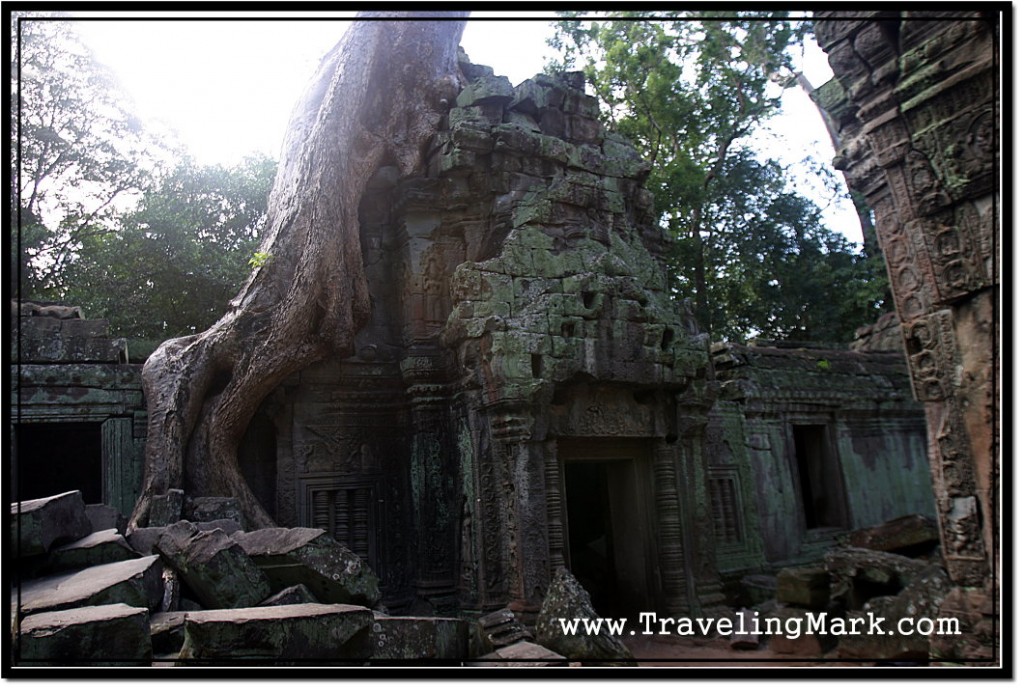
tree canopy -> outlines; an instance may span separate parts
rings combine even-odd
[[[588,20],[580,12],[565,12],[551,43],[562,55],[550,69],[583,69],[599,100],[608,126],[632,140],[652,165],[649,183],[662,224],[675,243],[670,263],[679,296],[693,298],[699,323],[717,339],[740,339],[755,336],[777,339],[849,341],[857,326],[875,320],[886,280],[854,245],[826,227],[815,204],[794,189],[787,170],[755,151],[754,140],[760,126],[780,110],[780,76],[794,73],[789,48],[802,40],[808,26],[782,12],[673,12],[621,12],[602,20]]]
[[[220,317],[249,274],[266,215],[268,194],[276,171],[276,162],[259,154],[231,166],[199,166],[170,135],[135,117],[131,103],[109,71],[97,62],[75,32],[73,22],[60,16],[31,16],[19,20],[13,71],[12,127],[12,265],[16,291],[24,298],[67,302],[81,306],[87,317],[107,318],[115,335],[158,341],[204,330]]]

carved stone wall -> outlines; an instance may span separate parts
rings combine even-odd
[[[373,301],[371,321],[357,336],[355,357],[321,363],[293,377],[267,399],[240,459],[251,485],[266,487],[260,498],[282,524],[325,526],[369,559],[381,578],[386,604],[394,611],[417,613],[490,610],[511,605],[527,618],[539,608],[554,569],[572,563],[573,506],[566,506],[565,464],[590,463],[628,478],[632,494],[609,488],[608,519],[618,527],[621,553],[645,560],[649,568],[623,571],[622,581],[659,612],[695,612],[722,602],[712,535],[697,528],[711,519],[702,439],[714,390],[706,339],[671,302],[661,256],[666,240],[653,222],[651,196],[642,186],[649,168],[625,140],[603,131],[594,99],[584,94],[581,75],[539,76],[514,88],[507,79],[462,59],[464,85],[430,151],[424,173],[402,180],[390,166],[380,169],[360,207],[361,241]]]
[[[998,187],[1000,106],[997,17],[980,12],[827,12],[816,14],[815,31],[837,78],[821,94],[839,129],[843,148],[837,160],[873,209],[878,238],[886,260],[915,394],[924,403],[928,422],[930,462],[946,567],[953,581],[963,587],[990,587],[997,571],[999,515],[995,499],[999,480],[997,305],[1000,272],[998,238],[1000,200]]]
[[[707,441],[712,477],[722,478],[714,496],[722,505],[716,512],[716,530],[731,539],[719,541],[719,562],[723,571],[750,572],[766,565],[772,568],[818,560],[839,534],[914,513],[933,517],[935,510],[930,481],[923,407],[914,401],[905,362],[900,353],[866,353],[799,346],[788,343],[756,342],[746,345],[723,343],[712,346],[713,362],[722,389],[712,412]],[[813,477],[813,465],[825,468],[833,477]]]

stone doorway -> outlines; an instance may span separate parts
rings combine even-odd
[[[799,424],[792,427],[799,495],[802,501],[805,524],[808,530],[849,528],[849,520],[841,469],[827,424]]]
[[[101,422],[71,422],[67,423],[29,423],[16,425],[16,465],[14,481],[14,499],[27,499],[50,496],[73,490],[80,490],[85,503],[101,503],[103,499],[103,439]]]
[[[650,460],[640,446],[603,448],[586,444],[574,446],[561,458],[563,465],[565,518],[567,530],[567,561],[570,570],[590,594],[596,611],[602,616],[634,616],[637,612],[655,608],[656,579],[654,531],[652,518],[653,494]]]

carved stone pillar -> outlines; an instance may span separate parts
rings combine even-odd
[[[995,187],[997,86],[993,47],[995,23],[983,15],[956,21],[934,20],[905,11],[900,17],[844,19],[840,13],[822,13],[815,29],[845,94],[829,108],[839,124],[847,168],[874,210],[879,241],[887,263],[896,309],[904,328],[904,340],[916,397],[924,403],[929,426],[930,458],[946,566],[955,583],[980,586],[993,574],[995,512],[992,493],[998,473],[994,405],[996,348],[993,301],[998,282],[995,229],[999,198]],[[855,60],[856,56],[872,56],[867,62]]]

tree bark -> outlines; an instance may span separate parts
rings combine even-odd
[[[235,496],[251,529],[275,524],[243,479],[237,457],[238,446],[260,404],[287,376],[330,354],[351,355],[355,334],[368,319],[370,303],[359,238],[358,207],[369,179],[383,165],[394,165],[406,176],[422,167],[424,153],[444,113],[446,102],[453,102],[458,89],[457,49],[464,25],[460,13],[433,14],[435,21],[418,20],[403,13],[368,13],[360,17],[323,61],[292,115],[275,184],[269,200],[266,234],[260,250],[270,258],[255,269],[225,315],[202,334],[164,342],[144,365],[143,380],[149,414],[143,489],[130,521],[132,528],[146,523],[152,496],[183,487],[189,495]]]

